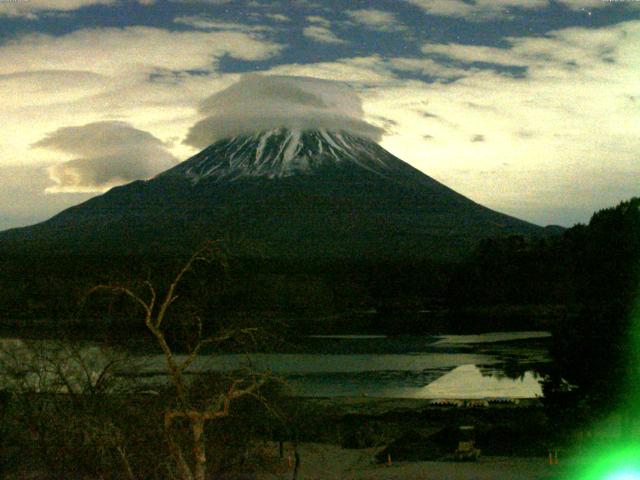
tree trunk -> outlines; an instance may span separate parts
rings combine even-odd
[[[173,418],[170,411],[165,411],[165,433],[167,442],[170,450],[176,462],[178,469],[183,480],[195,480],[189,466],[184,457],[182,450],[172,437],[171,429],[172,419]]]
[[[193,431],[195,470],[194,480],[206,480],[206,463],[205,440],[204,430],[205,420],[203,416],[191,417],[192,433]]]

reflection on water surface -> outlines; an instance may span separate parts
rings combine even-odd
[[[540,378],[534,373],[535,367],[548,360],[546,341],[550,335],[546,332],[501,332],[475,335],[417,336],[395,337],[379,335],[330,335],[308,337],[296,353],[276,353],[201,355],[188,370],[194,374],[207,371],[228,371],[248,367],[255,370],[270,370],[286,379],[294,395],[318,397],[347,396],[364,396],[388,398],[460,399],[495,398],[532,398],[541,396]],[[163,355],[129,353],[135,361],[135,370],[127,371],[128,376],[138,377],[140,383],[166,382],[166,369]],[[30,342],[28,347],[19,339],[3,339],[3,356],[12,351],[14,357],[23,355],[26,363],[35,351],[47,350],[48,341]],[[102,363],[109,361],[110,353],[90,343],[74,346],[88,361],[92,368],[99,370]]]

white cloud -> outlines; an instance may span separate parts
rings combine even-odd
[[[477,45],[447,44],[424,44],[420,50],[424,53],[441,55],[468,63],[477,62],[482,62],[512,66],[526,66],[527,64],[524,58],[515,55],[511,48],[500,48]]]
[[[4,74],[0,74],[0,98],[5,109],[15,109],[31,105],[45,107],[52,105],[83,99],[99,93],[109,84],[109,79],[102,75],[87,71],[57,70],[45,70],[43,71],[32,71]]]
[[[194,153],[193,149],[184,147],[180,141],[197,118],[195,107],[200,100],[217,89],[221,89],[232,83],[235,76],[231,75],[222,77],[218,75],[194,76],[182,75],[175,79],[149,82],[146,78],[84,78],[84,83],[79,82],[72,88],[61,88],[56,91],[57,86],[74,83],[74,77],[83,78],[81,74],[69,71],[67,79],[64,74],[49,77],[45,76],[37,82],[43,85],[43,90],[33,94],[38,89],[33,80],[27,77],[28,81],[20,82],[21,76],[4,83],[0,77],[0,97],[3,103],[3,127],[0,131],[0,165],[48,164],[53,160],[47,151],[29,149],[29,145],[36,142],[49,132],[58,128],[62,125],[90,123],[99,120],[126,120],[168,142],[174,142],[170,149],[178,158],[185,158]]]
[[[46,189],[50,192],[89,192],[104,191],[112,187],[140,179],[146,179],[174,165],[177,161],[167,150],[163,142],[149,133],[135,128],[124,122],[105,121],[79,126],[59,128],[37,143],[32,147],[51,149],[73,158],[50,167],[48,172],[55,185]]]
[[[45,220],[64,209],[89,199],[93,194],[75,193],[52,195],[45,193],[45,189],[52,183],[44,167],[38,166],[12,166],[6,167],[0,165],[0,178],[12,180],[8,182],[3,182],[0,192],[0,204],[2,208],[0,212],[0,230],[32,224]]]
[[[401,78],[404,72],[419,73],[443,80],[449,80],[468,75],[472,70],[449,66],[427,58],[404,57],[384,58],[378,55],[372,55],[364,57],[352,57],[334,61],[300,65],[296,64],[277,66],[271,69],[270,73],[285,75],[302,75],[344,82],[350,85],[364,89],[377,88],[383,88],[391,82],[408,82]]]
[[[125,1],[135,1],[142,5],[152,5],[155,0],[4,0],[0,2],[0,16],[18,17],[22,17],[33,20],[37,19],[39,14],[44,13],[51,13],[68,12],[85,7],[96,5],[104,5],[117,6],[121,4]]]
[[[241,80],[228,88],[208,98],[201,103],[200,110],[206,117],[191,128],[186,143],[202,149],[217,140],[239,134],[272,129],[280,127],[301,128],[324,128],[344,130],[378,139],[380,138],[381,130],[362,120],[363,112],[360,100],[355,92],[345,84],[330,81],[304,77],[266,76],[253,74],[244,76]]]
[[[117,0],[66,0],[62,1],[48,0],[13,0],[9,1],[4,1],[0,2],[0,16],[20,16],[35,19],[38,12],[45,11],[69,11],[92,5],[108,5],[116,3]]]
[[[327,28],[331,27],[331,22],[325,18],[321,16],[313,15],[305,17],[307,18],[305,19],[310,23],[321,26]]]
[[[512,9],[534,9],[548,7],[548,0],[477,0],[473,3],[462,0],[406,0],[422,9],[429,14],[441,16],[458,17],[474,20],[484,20],[502,17],[509,16]]]
[[[370,29],[380,31],[397,31],[405,29],[398,21],[393,13],[376,9],[360,9],[358,10],[347,10],[346,13],[356,22]]]
[[[431,59],[419,58],[398,57],[389,59],[384,61],[388,68],[406,72],[415,72],[441,80],[449,80],[469,75],[472,70],[454,67],[437,62]]]
[[[550,5],[550,0],[477,0],[470,2],[463,0],[404,0],[422,9],[428,14],[451,17],[464,18],[468,20],[480,21],[511,17],[515,10],[525,10],[543,9]],[[623,4],[624,8],[633,9],[640,8],[640,2],[633,0],[629,1],[609,0],[556,0],[556,2],[572,10],[589,10],[609,7],[615,4]]]
[[[426,44],[421,48],[424,53],[441,55],[465,62],[484,62],[510,66],[528,67],[534,73],[543,70],[547,71],[552,68],[569,70],[577,68],[584,69],[594,63],[598,65],[609,61],[624,48],[627,36],[637,34],[634,24],[620,24],[617,28],[591,30],[580,28],[569,28],[538,37],[516,37],[504,39],[507,45],[503,48],[498,48],[474,45],[452,44]]]
[[[244,60],[262,60],[275,54],[281,49],[278,45],[246,33],[221,31],[207,32],[175,32],[149,27],[130,27],[124,28],[83,29],[60,37],[38,34],[23,36],[0,46],[0,56],[3,60],[0,70],[0,74],[53,70],[91,71],[95,73],[111,75],[126,75],[132,73],[148,74],[156,71],[197,69],[214,70],[219,58],[226,54]]]
[[[385,62],[380,56],[374,55],[366,57],[358,57],[338,60],[331,62],[283,65],[272,68],[269,73],[278,75],[301,76],[315,77],[328,80],[348,83],[349,85],[362,88],[369,87],[373,88],[382,87],[394,76],[385,66]]]
[[[345,42],[337,36],[328,28],[316,25],[312,25],[304,28],[303,31],[303,35],[314,40],[318,42],[332,44],[340,44]]]
[[[246,33],[267,32],[273,30],[269,27],[260,25],[250,25],[220,20],[206,16],[201,15],[199,16],[186,16],[176,17],[173,22],[186,25],[188,25],[196,29],[207,30],[237,31]]]
[[[289,17],[283,14],[278,13],[272,14],[273,13],[268,13],[263,15],[266,17],[277,22],[290,22],[291,20]]]
[[[561,4],[570,9],[575,10],[591,9],[602,8],[609,6],[613,3],[621,3],[614,0],[556,0]],[[624,3],[632,4],[637,2],[632,1],[630,2],[626,2]]]

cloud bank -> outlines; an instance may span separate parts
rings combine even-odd
[[[282,127],[308,129],[324,128],[334,130],[343,130],[379,141],[383,130],[364,121],[364,113],[361,101],[356,92],[343,83],[307,77],[279,76],[267,76],[251,74],[243,77],[236,83],[226,89],[211,96],[201,102],[199,110],[205,117],[193,126],[185,139],[185,143],[197,148],[204,148],[217,140],[242,134]]]
[[[45,149],[33,149],[29,147],[62,126],[82,125],[105,120],[124,120],[164,141],[173,141],[170,151],[180,159],[194,154],[194,149],[181,143],[188,130],[200,117],[195,108],[203,98],[230,85],[238,75],[219,73],[219,63],[224,59],[247,61],[263,61],[277,56],[283,46],[257,34],[234,31],[172,31],[159,28],[136,26],[121,28],[85,28],[57,36],[36,33],[14,36],[0,43],[0,103],[2,107],[2,128],[0,132],[0,165],[37,165],[41,168],[52,163],[50,152]]]
[[[640,149],[640,123],[636,121],[640,99],[636,80],[640,64],[637,45],[640,41],[640,21],[634,20],[599,28],[573,27],[549,31],[544,36],[504,37],[501,48],[459,43],[425,43],[422,47],[423,56],[384,58],[377,56],[343,58],[332,62],[281,65],[270,70],[273,74],[310,75],[344,81],[358,89],[368,120],[385,128],[385,135],[381,145],[395,155],[459,192],[484,205],[541,224],[559,223],[566,226],[589,220],[592,212],[638,194],[640,182],[637,153]],[[523,69],[519,76],[505,70],[476,66],[476,61]],[[404,78],[405,71],[438,79],[432,82]],[[483,135],[484,141],[472,141],[478,135]]]
[[[106,5],[113,6],[118,4],[118,0],[5,0],[0,2],[0,16],[17,17],[23,17],[30,20],[36,20],[41,12],[52,13],[68,12],[90,6],[97,5]],[[150,5],[154,3],[154,0],[137,0],[137,2],[143,5]]]
[[[514,10],[527,11],[547,8],[552,4],[550,0],[476,0],[472,2],[465,0],[404,0],[422,9],[428,14],[449,17],[462,18],[473,21],[485,21],[511,17]],[[634,1],[606,0],[555,0],[556,3],[571,10],[584,10],[605,8],[613,3],[624,3],[625,7],[629,9],[638,8],[638,2]]]
[[[267,59],[281,50],[281,46],[249,34],[235,31],[184,31],[174,32],[153,27],[133,26],[135,27],[82,29],[63,36],[36,34],[24,35],[0,45],[0,54],[3,59],[0,69],[0,74],[51,71],[89,71],[97,74],[128,76],[170,71],[182,71],[190,69],[214,70],[220,59],[226,55],[246,61]]]
[[[32,19],[36,18],[35,12],[46,11],[69,11],[92,5],[107,5],[114,4],[115,0],[66,0],[62,1],[42,0],[34,0],[24,1],[15,0],[0,2],[0,16],[22,16]]]
[[[51,133],[47,137],[32,146],[38,148],[47,148],[61,152],[76,158],[48,167],[49,178],[56,184],[46,190],[51,193],[88,192],[104,191],[112,187],[140,179],[147,179],[174,165],[177,161],[167,150],[165,144],[149,133],[135,128],[124,122],[110,121],[102,121],[79,126],[61,128]]]

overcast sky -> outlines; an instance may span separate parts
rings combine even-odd
[[[266,117],[280,122],[285,105],[299,119],[312,113],[321,126],[333,120],[377,139],[396,156],[479,203],[542,225],[587,222],[592,212],[640,193],[640,1],[559,0],[0,0],[0,229],[32,224],[118,184],[152,176],[194,154],[209,141],[242,128],[259,128]],[[287,77],[313,77],[323,81]]]

